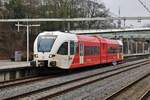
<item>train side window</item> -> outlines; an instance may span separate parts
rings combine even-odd
[[[74,41],[70,41],[70,54],[73,55],[75,54],[76,50],[76,45]]]
[[[76,48],[76,53],[79,54],[79,46],[76,42],[76,47],[75,50]]]
[[[119,47],[119,53],[122,53],[123,51],[122,47],[123,48],[124,47],[120,46]]]
[[[60,47],[58,51],[58,54],[63,55],[68,55],[68,42],[64,42]]]
[[[101,52],[99,52],[99,47],[95,46],[85,46],[84,53],[85,51],[85,56],[96,55],[97,55]]]
[[[80,45],[80,56],[84,56],[85,55],[84,52],[84,46],[82,45]]]
[[[119,53],[118,48],[110,47],[108,49],[108,53],[111,54],[118,53],[118,51]]]
[[[110,46],[108,49],[108,52],[109,54],[112,53],[112,50]]]

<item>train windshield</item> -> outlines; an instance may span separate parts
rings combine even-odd
[[[54,43],[54,42],[56,38],[56,36],[40,36],[38,39],[37,46],[38,52],[50,52]]]

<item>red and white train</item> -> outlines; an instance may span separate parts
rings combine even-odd
[[[84,67],[94,65],[110,63],[115,63],[119,62],[123,60],[123,43],[119,40],[113,40],[104,38],[97,36],[78,35],[64,32],[55,31],[53,32],[44,32],[39,34],[36,39],[34,43],[34,59],[31,65],[33,65],[37,67],[40,66],[57,67],[63,69],[70,69]]]

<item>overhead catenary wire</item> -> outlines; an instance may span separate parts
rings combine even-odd
[[[150,5],[149,4],[150,1],[146,0],[138,0],[140,3],[147,11],[148,12],[150,13],[150,9],[149,8]]]

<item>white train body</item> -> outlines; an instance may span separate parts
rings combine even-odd
[[[69,69],[69,67],[72,62],[72,60],[69,60],[68,62],[68,56],[69,55],[70,58],[72,56],[69,54],[66,56],[67,55],[60,55],[57,53],[61,45],[66,42],[67,43],[69,44],[71,40],[72,41],[77,42],[77,36],[74,34],[70,34],[57,31],[53,31],[55,32],[44,32],[39,34],[36,39],[34,43],[34,61],[36,62],[36,66],[43,66],[45,62],[46,66],[50,67],[55,66],[59,66],[61,68],[65,69]],[[70,48],[69,46],[71,45],[68,45],[68,48]]]

